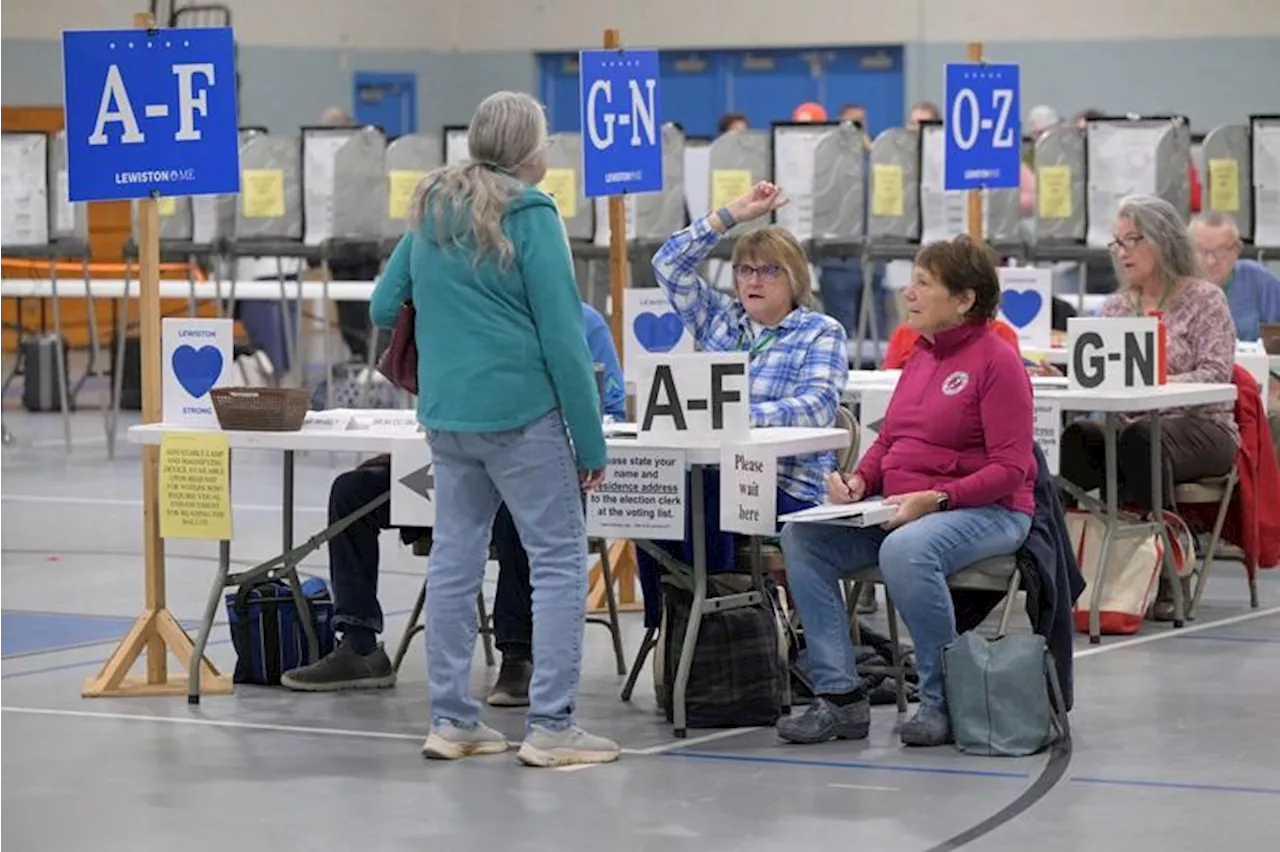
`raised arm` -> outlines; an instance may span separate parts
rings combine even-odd
[[[412,233],[406,233],[397,244],[376,283],[370,300],[370,316],[372,324],[379,328],[390,328],[394,326],[401,307],[412,295],[412,282],[410,272],[410,261],[413,237]]]
[[[546,204],[535,204],[510,216],[512,238],[543,355],[581,468],[598,472],[606,467],[607,457],[592,363],[584,332],[582,307],[568,246],[562,237],[559,213],[549,198]]]
[[[984,466],[969,475],[945,485],[941,490],[947,496],[950,508],[974,508],[992,505],[1013,494],[1024,480],[1027,468],[1034,458],[1034,405],[1031,385],[1019,358],[1011,352],[1000,352],[1001,356],[992,360],[982,378],[981,397],[979,402],[987,462]]]
[[[752,401],[750,408],[750,418],[752,427],[827,427],[833,425],[841,396],[848,379],[849,364],[844,332],[839,323],[822,314],[810,314],[809,319],[821,324],[821,330],[807,346],[799,379],[786,396],[776,400]]]
[[[700,275],[698,269],[723,236],[723,229],[718,228],[715,214],[697,219],[687,227],[673,234],[653,256],[652,265],[657,281],[681,321],[700,345],[716,317],[732,309],[733,300],[727,295],[717,291]]]

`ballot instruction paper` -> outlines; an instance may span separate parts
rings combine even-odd
[[[884,523],[896,514],[898,507],[884,502],[880,497],[856,502],[840,504],[828,503],[780,516],[779,522],[814,523],[832,524],[859,527],[868,527]]]

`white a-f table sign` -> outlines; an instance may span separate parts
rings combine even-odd
[[[210,194],[233,194],[239,191],[237,84],[233,34],[230,28],[143,29],[63,32],[64,93],[70,201],[85,201]]]
[[[637,403],[639,410],[639,434],[644,435],[700,441],[733,440],[746,437],[750,430],[748,355],[744,352],[654,356],[642,360],[636,378]]]

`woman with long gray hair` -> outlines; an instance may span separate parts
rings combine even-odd
[[[607,461],[597,388],[583,329],[582,308],[564,228],[554,201],[535,187],[547,172],[547,131],[542,106],[527,95],[500,91],[478,104],[467,135],[471,162],[435,170],[424,178],[411,205],[409,229],[392,254],[371,298],[371,318],[378,327],[390,327],[409,298],[416,310],[419,393],[416,413],[433,451],[436,515],[426,601],[426,639],[432,727],[422,749],[427,757],[447,759],[506,751],[507,736],[480,722],[480,704],[468,691],[477,626],[474,599],[481,586],[494,516],[501,502],[507,505],[529,558],[533,591],[533,673],[526,735],[517,756],[527,765],[548,766],[613,761],[620,754],[616,743],[586,733],[573,721],[579,683],[587,581],[585,521],[580,492],[602,482]]]
[[[1167,329],[1167,374],[1169,382],[1222,383],[1231,382],[1236,344],[1234,325],[1223,290],[1204,279],[1182,217],[1167,200],[1139,194],[1122,200],[1113,228],[1114,239],[1109,246],[1121,287],[1104,302],[1103,317],[1140,317],[1160,312]],[[1174,484],[1227,474],[1235,461],[1239,437],[1231,403],[1168,410],[1162,413],[1163,503],[1171,508]],[[1121,502],[1137,504],[1144,511],[1153,511],[1149,417],[1122,417],[1122,430],[1118,437],[1118,492]],[[1061,443],[1060,469],[1064,477],[1086,491],[1105,487],[1104,437],[1100,426],[1090,421],[1078,421],[1064,430]],[[1162,588],[1153,615],[1159,620],[1173,619],[1172,589]]]

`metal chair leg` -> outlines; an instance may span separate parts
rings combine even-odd
[[[608,546],[606,540],[600,539],[597,544],[601,562],[601,577],[605,587],[606,600],[608,611],[608,620],[606,625],[610,632],[616,659],[617,674],[621,676],[628,673],[622,639],[612,568],[608,552]]]
[[[648,628],[642,640],[639,650],[621,694],[621,700],[629,701],[633,692],[638,677],[649,654],[656,646],[657,628]]]
[[[393,659],[393,670],[397,673],[413,639],[418,633],[423,632],[425,628],[421,621],[422,612],[425,604],[426,587],[425,580],[420,588],[409,618],[408,623],[399,643]]]
[[[891,645],[891,664],[895,673],[897,684],[896,695],[898,712],[904,716],[909,708],[906,693],[906,678],[905,663],[900,641],[896,608],[888,594],[886,589],[886,616],[888,620],[888,628]]]
[[[482,642],[487,666],[492,668],[495,664],[495,657],[493,639],[493,630],[489,618],[482,590],[477,595],[476,602],[480,635]]]

